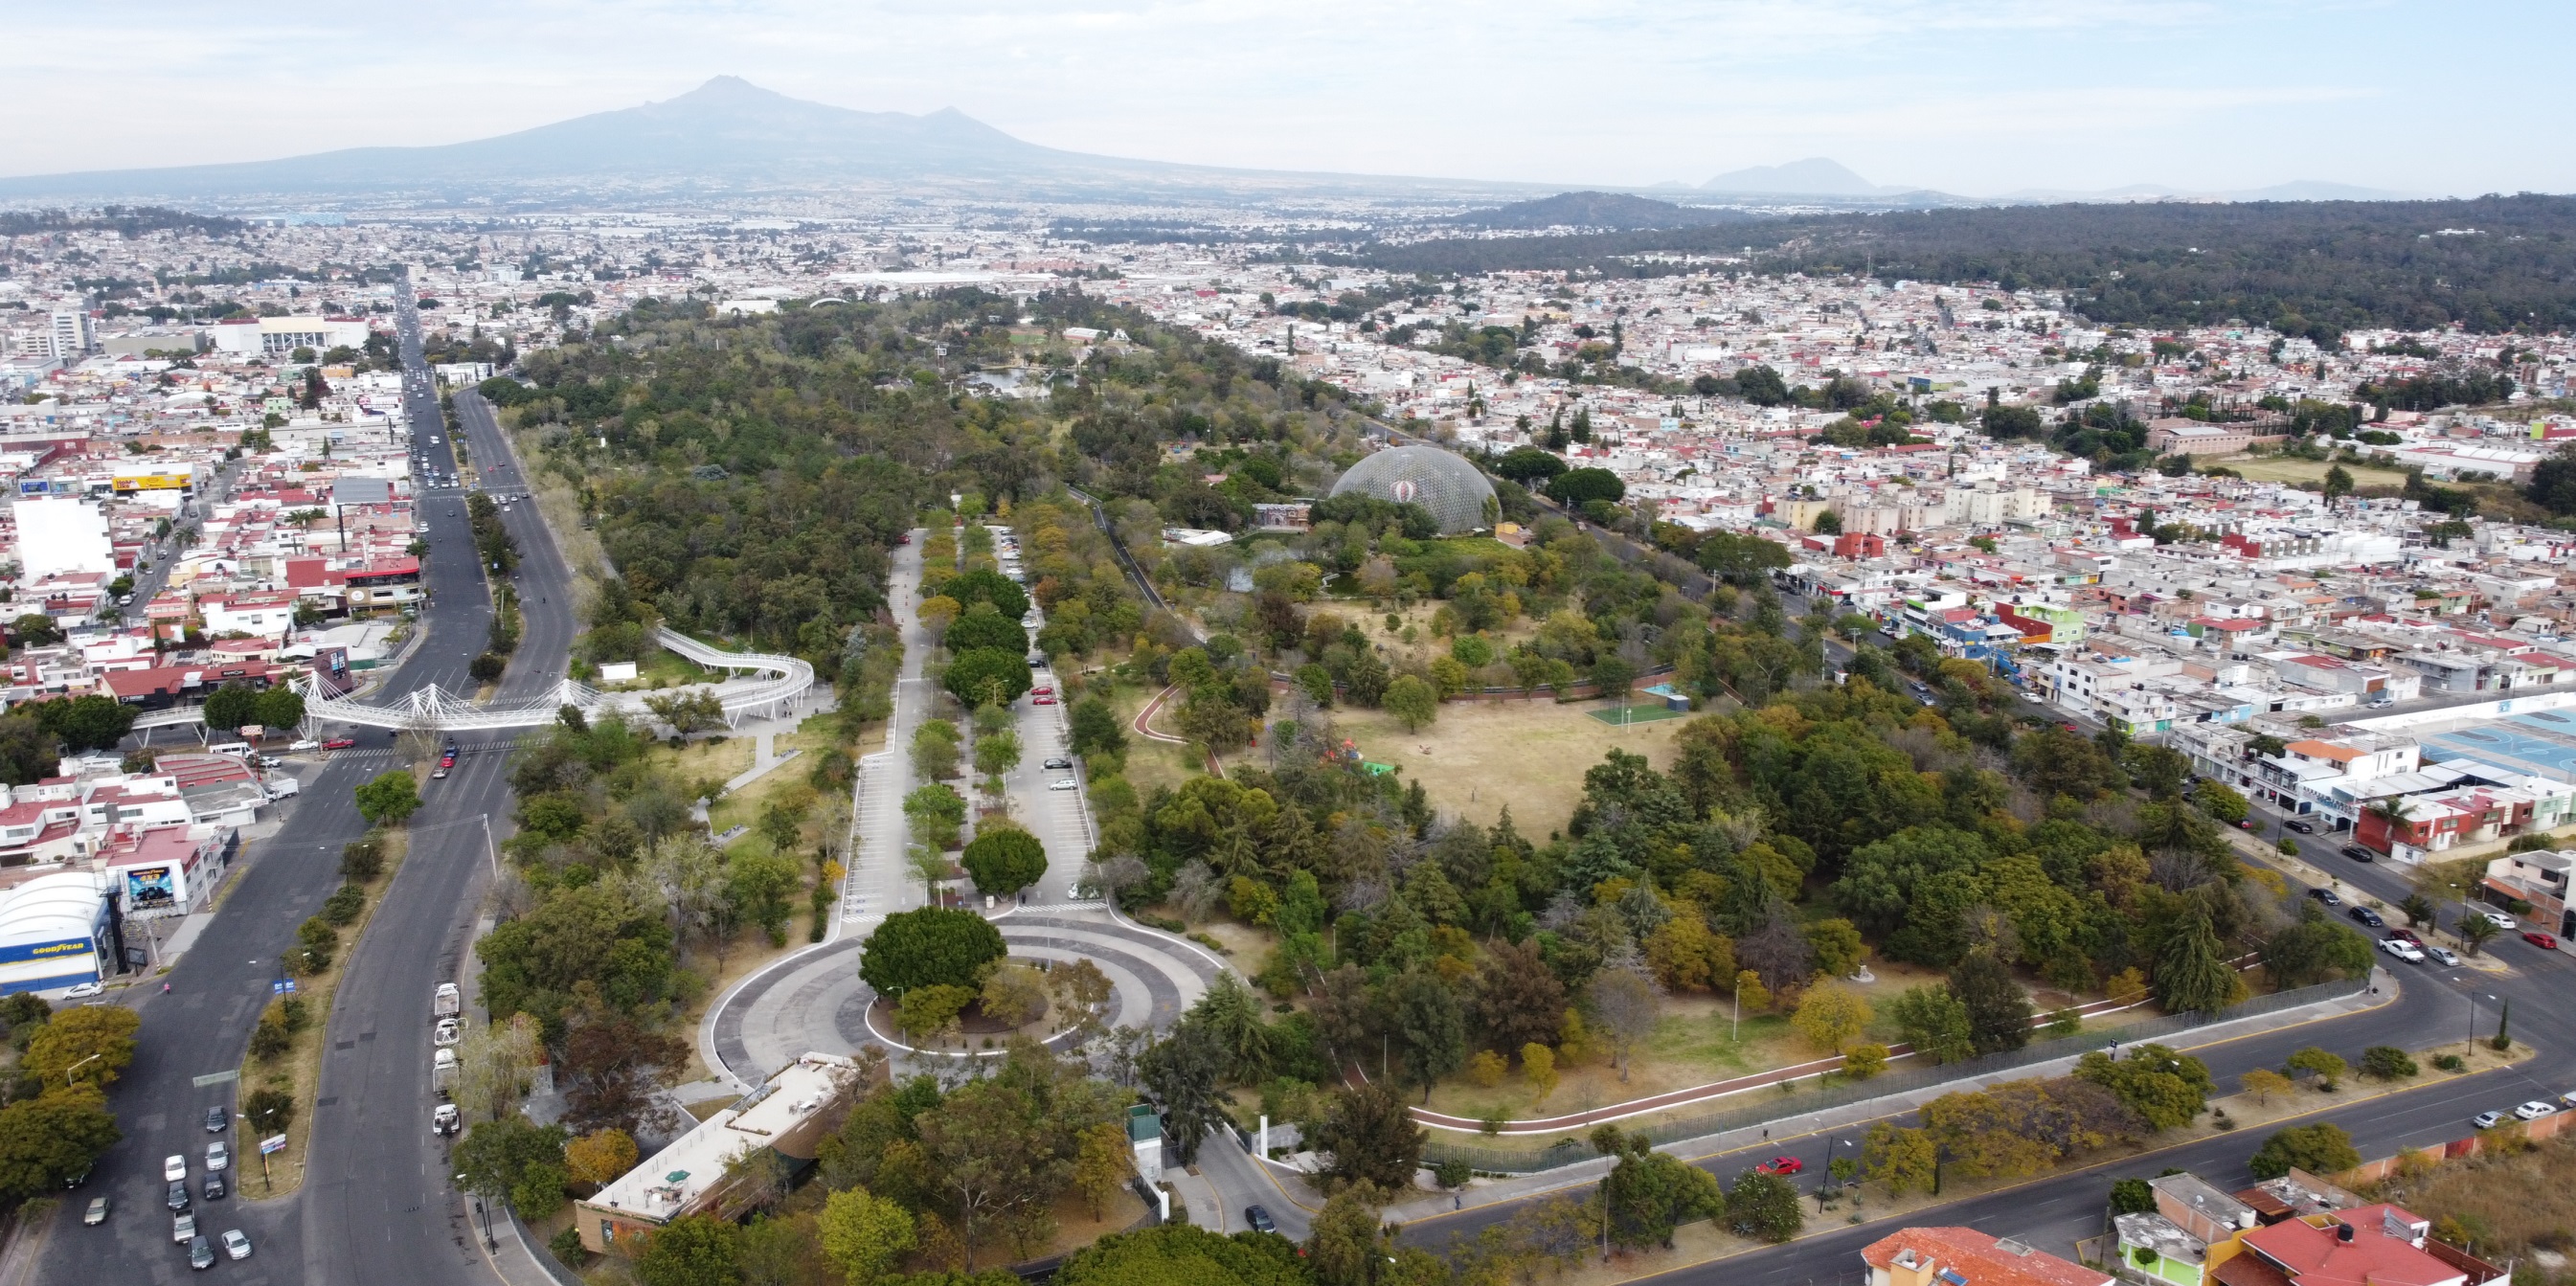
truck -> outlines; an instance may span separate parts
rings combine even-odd
[[[461,1116],[459,1108],[451,1103],[441,1103],[434,1109],[431,1122],[433,1134],[444,1137],[454,1136],[461,1128]]]
[[[455,1017],[461,1014],[461,990],[456,983],[440,983],[435,990],[433,1004],[433,1018]]]

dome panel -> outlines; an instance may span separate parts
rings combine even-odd
[[[1413,445],[1383,450],[1361,459],[1332,486],[1331,496],[1358,493],[1389,502],[1419,504],[1429,511],[1443,535],[1469,531],[1488,526],[1487,504],[1495,498],[1494,488],[1472,462],[1454,453],[1436,447]]]

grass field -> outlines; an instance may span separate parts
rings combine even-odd
[[[2248,480],[2282,482],[2322,482],[2333,463],[2282,456],[2253,457],[2246,456],[2209,461],[2237,471]],[[2351,475],[2356,486],[2404,486],[2406,479],[2405,472],[2355,464],[2344,464],[2343,468]]]
[[[1611,726],[1630,726],[1670,719],[1688,718],[1691,712],[1674,710],[1660,704],[1633,704],[1625,707],[1613,706],[1591,709],[1586,712],[1589,717]]]
[[[1392,716],[1377,710],[1338,708],[1332,712],[1339,735],[1354,742],[1366,760],[1398,765],[1409,780],[1421,780],[1436,810],[1484,825],[1491,825],[1508,803],[1520,833],[1537,840],[1563,828],[1581,797],[1583,773],[1614,748],[1645,755],[1658,770],[1671,766],[1674,737],[1686,721],[1675,718],[1620,727],[1585,716],[1604,707],[1592,702],[1561,704],[1544,699],[1443,704],[1436,722],[1410,733]]]

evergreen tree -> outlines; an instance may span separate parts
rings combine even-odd
[[[2235,1001],[2238,982],[2234,972],[2221,957],[2221,947],[2207,913],[2195,910],[2183,920],[2159,953],[2152,979],[2159,1003],[2168,1011],[2209,1013],[2225,1008]]]
[[[1967,1010],[1970,1041],[1978,1055],[2021,1049],[2029,1040],[2032,1007],[2027,995],[1992,951],[1982,949],[1970,952],[1953,969],[1949,977],[1950,992]]]

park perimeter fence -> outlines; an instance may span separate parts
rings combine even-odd
[[[2223,1011],[2159,1016],[2099,1031],[2034,1042],[2020,1050],[1954,1062],[1886,1072],[1864,1080],[1839,1079],[1817,1089],[1756,1088],[1729,1095],[1730,1108],[1664,1120],[1632,1129],[1659,1145],[1735,1130],[2040,1064],[2114,1046],[2134,1044],[2237,1019],[2250,1018],[2350,996],[2369,986],[2368,976],[2262,995]],[[1597,1155],[1584,1138],[1588,1127],[1536,1147],[1451,1142],[1436,1136],[1425,1145],[1424,1163],[1464,1162],[1475,1171],[1498,1174],[1536,1173],[1582,1162]],[[1810,1080],[1825,1082],[1835,1074],[1825,1072]]]

